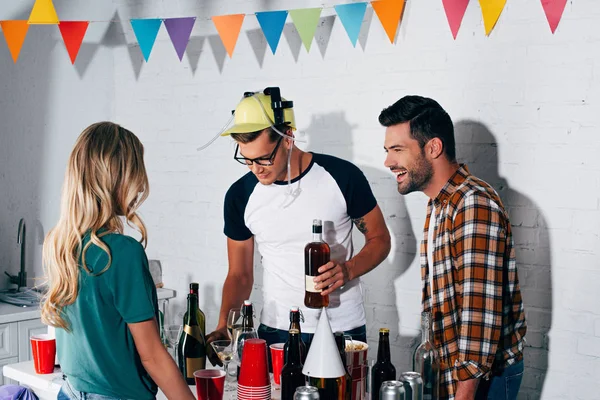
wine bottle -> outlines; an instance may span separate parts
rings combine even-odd
[[[293,329],[297,329],[299,333],[300,355],[302,364],[304,364],[307,355],[306,346],[301,336],[302,333],[300,323],[302,317],[298,307],[295,306],[290,309],[290,321],[289,332]],[[284,347],[284,365],[287,361],[289,349],[290,338],[289,335]]]
[[[304,303],[307,308],[319,309],[324,307],[328,307],[329,303],[329,295],[325,296],[321,295],[322,289],[315,289],[314,277],[319,275],[318,269],[330,261],[330,247],[322,238],[322,220],[315,219],[312,226],[313,240],[306,245],[304,250],[305,266],[305,294]]]
[[[432,343],[431,336],[432,328],[431,330],[432,322],[431,313],[424,311],[421,315],[421,323],[422,339],[421,343],[416,349],[413,358],[413,371],[419,373],[423,381],[423,400],[433,400],[438,398],[439,394],[440,368],[440,359],[436,349]]]
[[[288,342],[289,354],[281,372],[281,400],[293,400],[296,388],[305,385],[306,379],[302,372],[303,366],[300,353],[300,332],[296,329],[290,329]]]
[[[344,368],[346,372],[345,377],[345,400],[352,400],[352,378],[349,370],[347,366],[347,361],[345,347],[345,338],[343,332],[335,332],[334,334],[337,347],[341,357]]]
[[[241,324],[241,328],[239,333],[248,332],[252,331],[254,327],[253,315],[253,303],[249,300],[245,300],[241,308],[241,313],[242,319]],[[238,364],[237,369],[237,376],[239,376],[241,364]],[[239,335],[233,335],[233,340],[237,340]],[[242,358],[242,354],[238,353],[239,361]]]
[[[186,318],[183,322],[183,339],[179,342],[178,350],[179,368],[188,385],[194,385],[195,381],[193,373],[198,370],[205,369],[206,361],[206,343],[201,331],[198,319],[197,306],[198,302],[196,294],[190,293],[187,298],[187,311]]]
[[[389,328],[381,328],[379,331],[379,340],[377,362],[373,365],[371,375],[371,385],[370,387],[371,399],[379,399],[379,395],[381,386],[384,381],[395,380],[396,378],[396,370],[394,366],[391,362],[389,335]]]
[[[199,283],[190,283],[189,288],[190,289],[189,293],[196,295],[197,303],[197,320],[203,337],[206,337],[205,324],[206,319],[205,315],[202,311],[199,306]],[[183,317],[185,322],[187,318],[188,314],[188,310],[187,309]],[[185,332],[182,332],[180,339],[180,344],[183,339]]]

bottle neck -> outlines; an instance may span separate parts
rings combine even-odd
[[[313,232],[313,242],[322,242],[322,233],[317,233]]]
[[[197,296],[193,294],[189,294],[188,296],[187,303],[187,321],[185,321],[186,324],[191,326],[192,325],[197,325],[198,323],[197,319],[198,301]]]
[[[253,328],[253,313],[252,306],[250,305],[244,305],[242,309],[242,327],[243,329],[248,328]]]
[[[289,335],[290,344],[289,342],[288,353],[287,364],[292,365],[301,365],[300,355],[299,336],[296,332]]]
[[[431,318],[430,314],[426,313],[423,313],[421,319],[421,323],[422,343],[424,343],[430,341],[431,341]]]
[[[391,360],[390,350],[389,337],[388,335],[380,335],[378,350],[377,362],[380,363],[382,362],[389,363]]]
[[[300,313],[298,312],[291,312],[290,325],[289,329],[297,329],[298,331],[302,331],[300,329]]]

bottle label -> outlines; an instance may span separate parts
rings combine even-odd
[[[322,291],[322,289],[317,290],[316,288],[315,290],[315,282],[313,281],[314,277],[314,276],[307,275],[305,276],[306,280],[305,287],[307,292],[317,293],[321,293]]]
[[[200,343],[204,343],[203,336],[200,327],[196,325],[191,326],[189,325],[184,325],[183,331],[194,338]]]
[[[205,369],[206,359],[205,357],[199,358],[191,358],[189,357],[185,359],[186,365],[186,372],[187,378],[194,379],[194,372],[196,371]]]

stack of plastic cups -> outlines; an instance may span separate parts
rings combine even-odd
[[[271,400],[271,387],[270,376],[268,368],[268,361],[266,340],[261,339],[249,339],[245,341],[243,350],[237,389],[237,400]]]

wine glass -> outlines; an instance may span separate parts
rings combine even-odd
[[[183,328],[183,325],[165,325],[164,328],[164,334],[169,346],[174,349],[174,358],[177,362],[177,347],[179,343]]]
[[[228,366],[233,357],[233,348],[231,340],[218,340],[210,343],[216,353],[223,364],[223,367],[226,375],[225,378],[226,383],[225,386],[225,391],[231,391],[236,390],[236,387],[229,382],[227,378],[228,376]]]
[[[232,308],[234,309],[230,309],[227,320],[227,329],[230,339],[233,339],[233,329],[239,327],[241,322],[239,321],[241,317],[241,309],[239,308]]]

